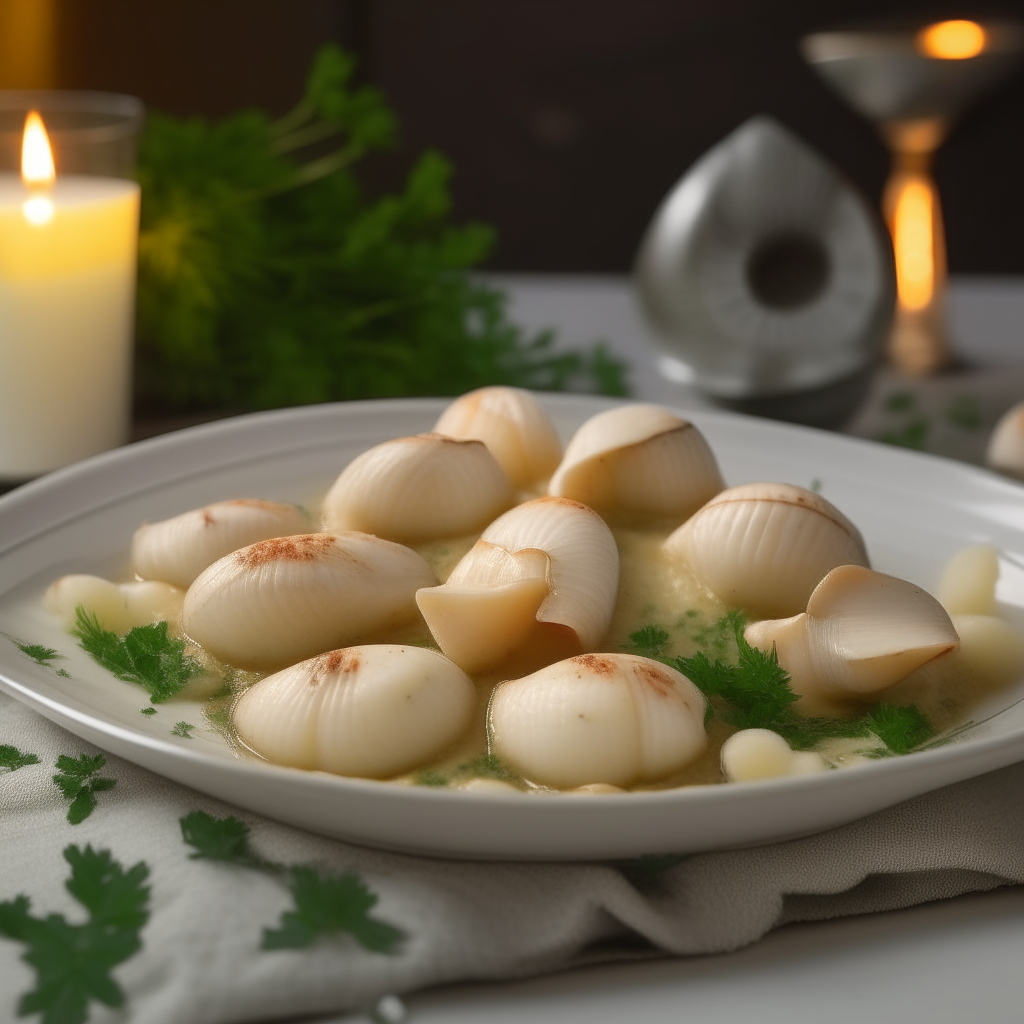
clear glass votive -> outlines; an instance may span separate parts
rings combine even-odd
[[[145,109],[141,99],[127,95],[101,92],[49,90],[0,90],[0,171],[20,172],[22,134],[28,112],[34,109],[41,114],[51,140],[58,174],[92,175],[131,179],[135,173],[137,139],[144,122]]]

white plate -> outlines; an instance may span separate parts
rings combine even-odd
[[[929,790],[1024,759],[1023,689],[1004,692],[986,711],[1006,710],[950,746],[816,776],[623,795],[498,796],[401,786],[239,761],[216,731],[203,728],[198,704],[181,701],[163,705],[150,719],[138,714],[145,695],[138,688],[111,678],[62,636],[68,679],[32,663],[9,641],[0,639],[0,686],[81,737],[165,776],[249,809],[329,836],[402,851],[468,858],[515,859],[600,859],[767,843],[836,826]],[[242,496],[299,501],[316,500],[350,459],[376,442],[429,429],[445,402],[427,399],[327,405],[257,415],[195,428],[114,451],[49,476],[0,500],[0,631],[30,642],[52,638],[52,624],[30,601],[63,572],[122,569],[129,537],[137,525],[219,499]],[[1024,627],[1024,489],[984,471],[932,457],[802,428],[719,413],[691,414],[711,442],[729,485],[756,480],[783,480],[806,486],[818,478],[826,495],[862,529],[874,566],[933,589],[945,559],[967,543],[991,542],[1004,553],[999,595],[1005,616]],[[565,437],[591,414],[615,403],[601,399],[554,395],[544,400]],[[169,730],[177,718],[199,725],[194,739],[174,738]]]

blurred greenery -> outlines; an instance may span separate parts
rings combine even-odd
[[[551,332],[528,335],[507,317],[505,296],[469,273],[491,250],[495,234],[487,225],[451,223],[450,163],[436,151],[421,154],[397,195],[368,196],[358,180],[359,161],[396,143],[397,120],[379,91],[353,84],[354,60],[333,45],[315,55],[304,98],[292,112],[275,122],[260,112],[243,112],[216,123],[152,115],[140,145],[141,218],[138,309],[138,398],[143,405],[167,408],[263,408],[340,399],[456,394],[491,382],[545,390],[582,390],[625,395],[624,367],[597,344],[588,352],[556,352]]]

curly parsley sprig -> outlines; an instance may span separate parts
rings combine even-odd
[[[204,672],[203,667],[186,653],[185,640],[168,635],[168,623],[162,622],[132,628],[123,637],[101,626],[97,617],[79,605],[76,609],[76,625],[70,632],[79,639],[80,645],[95,661],[119,679],[142,686],[150,695],[152,704],[162,703],[179,693],[188,681]]]
[[[709,714],[719,713],[725,721],[739,729],[762,728],[781,734],[794,750],[807,750],[828,738],[858,738],[875,735],[885,747],[882,756],[907,753],[934,735],[934,730],[924,714],[914,705],[901,706],[879,703],[858,718],[848,719],[802,715],[792,706],[800,698],[789,686],[790,676],[779,663],[776,651],[766,652],[749,645],[744,636],[745,617],[735,610],[720,620],[736,640],[737,660],[712,659],[703,651],[688,657],[665,655],[671,638],[665,630],[649,625],[630,635],[630,653],[661,660],[689,678],[709,699]]]

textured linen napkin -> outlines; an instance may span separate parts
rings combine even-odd
[[[694,855],[672,864],[518,864],[449,862],[374,851],[319,837],[225,805],[110,755],[100,775],[117,783],[96,795],[96,807],[82,823],[67,822],[68,800],[52,780],[58,755],[97,754],[98,750],[0,693],[0,742],[37,755],[39,762],[0,774],[0,903],[28,895],[32,915],[62,914],[71,925],[85,921],[85,911],[64,887],[71,871],[61,852],[70,844],[108,850],[125,869],[143,860],[149,869],[149,917],[140,934],[142,947],[111,972],[127,999],[120,1011],[91,1000],[88,1020],[196,1024],[262,1021],[367,1007],[381,996],[448,982],[521,977],[646,950],[682,955],[731,951],[754,941],[779,924],[883,910],[1024,881],[1024,763],[944,789],[821,835],[762,848]],[[249,825],[252,851],[264,860],[314,865],[323,873],[357,872],[379,900],[371,915],[400,929],[406,937],[394,953],[371,952],[345,933],[320,938],[305,949],[262,949],[262,938],[294,904],[283,876],[234,864],[190,858],[178,820],[198,809],[219,818],[232,815]],[[0,1021],[13,1020],[21,997],[36,986],[36,972],[21,959],[25,944],[0,936]]]

